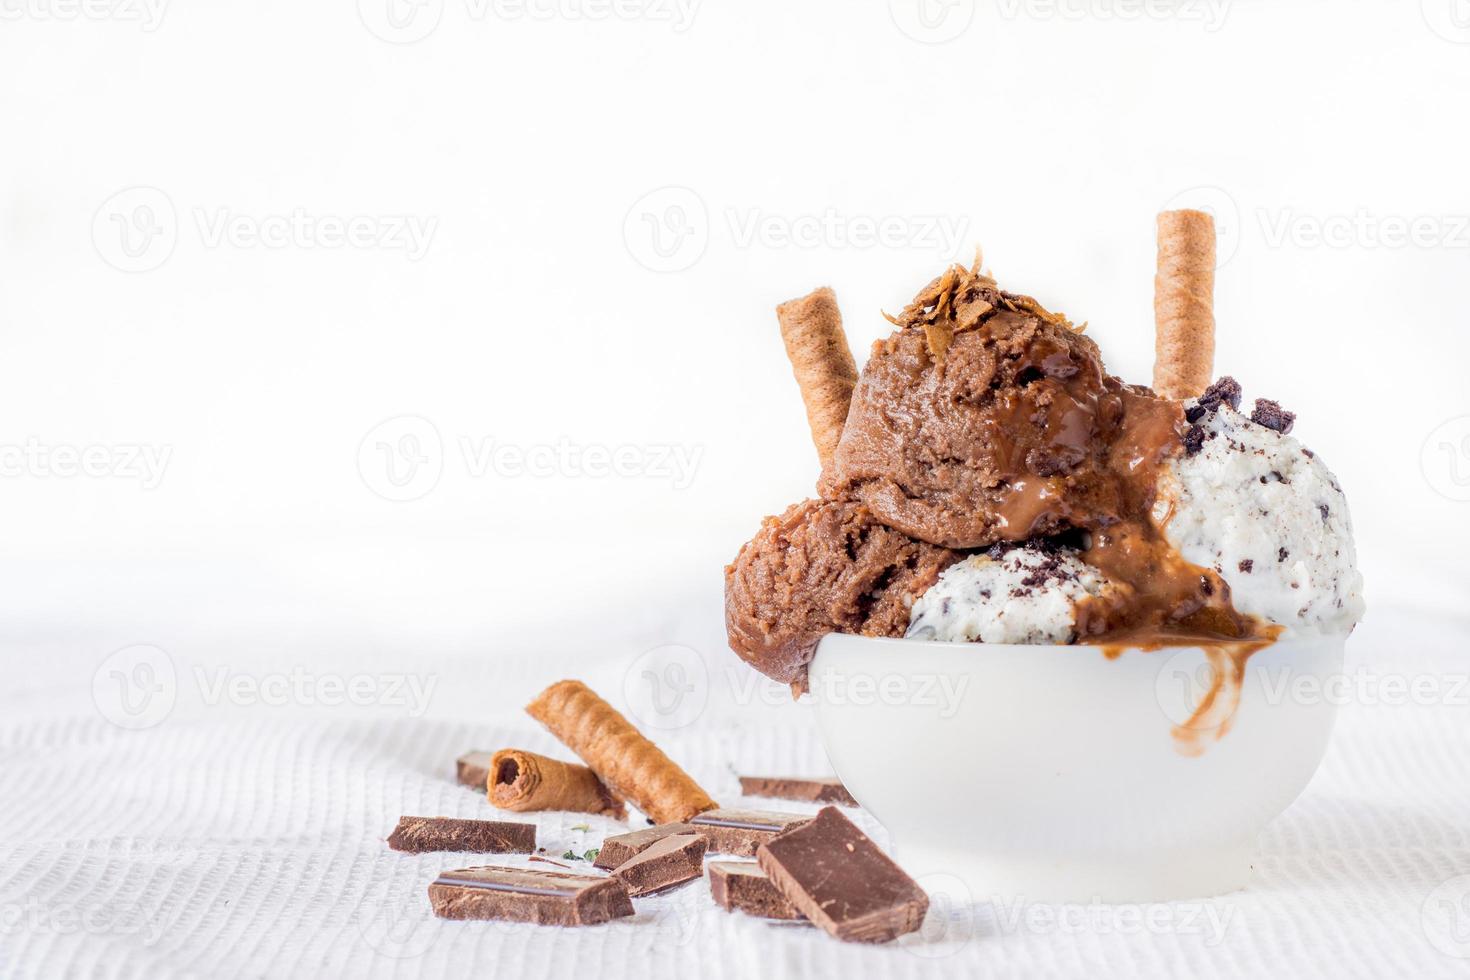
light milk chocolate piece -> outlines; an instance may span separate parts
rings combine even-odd
[[[446,872],[429,886],[429,896],[435,915],[446,919],[479,920],[497,919],[560,926],[592,925],[634,914],[631,899],[624,884],[616,878],[585,876],[552,871],[486,866]]]

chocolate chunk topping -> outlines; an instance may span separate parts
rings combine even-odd
[[[605,838],[593,863],[597,867],[609,870],[616,868],[655,844],[670,836],[692,833],[693,829],[688,823],[674,823],[655,826],[624,834],[616,835]]]
[[[1257,424],[1274,430],[1284,435],[1290,432],[1294,424],[1295,414],[1285,410],[1277,402],[1267,399],[1257,399],[1251,417],[1251,421]]]
[[[482,793],[486,792],[490,765],[494,753],[479,751],[470,751],[459,757],[456,764],[456,778],[460,784],[476,789]]]
[[[658,893],[699,878],[702,874],[707,840],[698,834],[691,833],[668,836],[628,860],[613,871],[613,876],[624,882],[632,896],[636,897]]]
[[[814,778],[766,776],[740,776],[741,792],[745,795],[809,802],[832,803],[848,806],[859,806],[846,788],[836,777]]]
[[[885,942],[919,929],[928,907],[928,896],[906,873],[834,807],[826,807],[809,823],[762,844],[757,855],[760,866],[776,887],[807,918],[837,938],[850,941]]]
[[[1238,565],[1239,572],[1250,574],[1253,569],[1253,560],[1248,558],[1240,561]]]
[[[1278,551],[1278,562],[1285,562],[1289,556],[1289,550],[1282,546]]]
[[[536,827],[532,824],[437,817],[431,818],[404,816],[387,840],[392,850],[410,853],[444,852],[507,853],[532,853],[536,847]]]
[[[452,919],[500,919],[541,924],[570,926],[599,924],[614,918],[632,915],[634,911],[626,886],[617,878],[584,876],[559,872],[501,867],[478,867],[447,872],[429,886],[429,897],[436,917]]]
[[[778,890],[757,864],[744,862],[710,862],[708,866],[711,894],[716,904],[728,911],[738,910],[760,917],[789,920],[799,920],[805,918]]]
[[[1207,436],[1206,432],[1200,425],[1193,425],[1187,432],[1184,438],[1184,443],[1186,454],[1191,456],[1197,454],[1202,448]]]
[[[690,820],[691,829],[709,839],[709,852],[748,857],[754,855],[760,844],[770,840],[780,833],[808,823],[811,818],[797,814],[750,810],[716,809],[700,814]]]
[[[1206,411],[1214,411],[1222,403],[1227,404],[1233,409],[1238,410],[1241,401],[1242,389],[1238,382],[1232,377],[1227,375],[1220,378],[1207,388],[1198,400],[1198,405]],[[1190,418],[1191,422],[1198,420]]]

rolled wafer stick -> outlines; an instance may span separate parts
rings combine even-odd
[[[1213,312],[1213,292],[1216,257],[1216,232],[1211,215],[1194,209],[1161,212],[1157,219],[1157,269],[1155,285],[1156,351],[1153,388],[1161,396],[1173,399],[1197,397],[1210,385],[1213,374],[1215,322]]]
[[[777,311],[783,341],[805,404],[812,438],[823,467],[829,465],[845,424],[857,375],[856,365],[845,335],[835,295],[829,287],[822,287],[807,295],[779,305]]]
[[[583,683],[565,679],[544,690],[525,710],[580,756],[614,794],[634,804],[658,824],[684,821],[718,805],[699,785],[620,714]]]
[[[602,814],[621,819],[627,817],[624,805],[586,766],[565,762],[517,749],[503,749],[494,754],[489,771],[488,799],[497,808],[518,812],[539,811],[566,811]]]

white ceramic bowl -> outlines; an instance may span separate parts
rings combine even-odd
[[[1192,720],[1214,677],[1203,649],[1128,650],[1111,660],[1096,646],[1026,646],[931,642],[832,635],[821,641],[809,675],[822,737],[835,770],[859,802],[890,830],[898,861],[915,875],[949,874],[962,880],[977,900],[993,896],[1055,902],[1151,902],[1222,894],[1245,886],[1258,832],[1301,793],[1323,757],[1335,716],[1333,699],[1322,696],[1323,685],[1343,670],[1344,636],[1279,641],[1247,660],[1233,713],[1228,683],[1213,708]]]

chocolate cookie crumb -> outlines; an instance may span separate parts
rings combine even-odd
[[[1242,559],[1238,564],[1239,571],[1246,574],[1250,574],[1253,569],[1253,559]]]
[[[1321,502],[1318,507],[1323,522],[1327,523],[1329,519],[1330,511],[1329,505]]]
[[[1234,378],[1228,375],[1220,378],[1208,387],[1198,400],[1198,405],[1208,411],[1213,411],[1222,403],[1227,404],[1233,409],[1239,409],[1242,392],[1242,388]]]
[[[1206,437],[1205,429],[1195,424],[1188,431],[1183,439],[1186,454],[1192,456],[1201,451]]]
[[[1283,435],[1289,434],[1294,424],[1295,414],[1285,410],[1277,402],[1267,399],[1257,399],[1251,417],[1251,421],[1257,424],[1274,430]]]
[[[1278,562],[1283,563],[1289,558],[1289,550],[1283,547],[1278,550]]]

